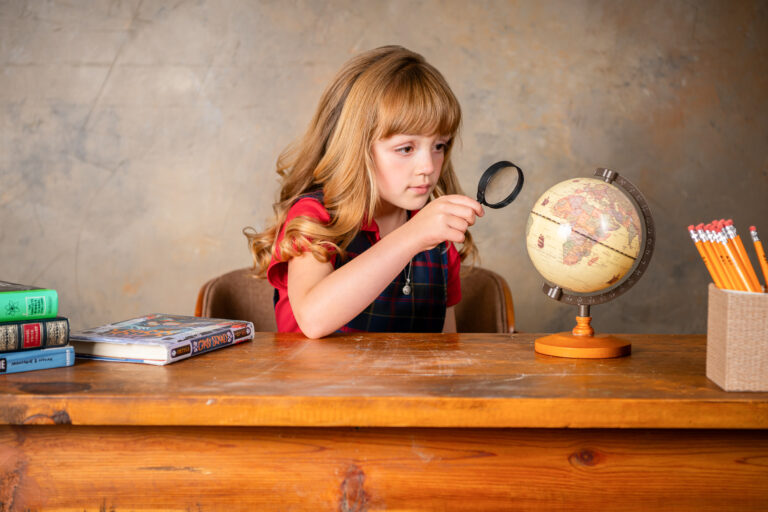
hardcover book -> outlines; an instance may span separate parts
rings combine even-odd
[[[0,354],[0,375],[8,373],[13,373],[47,369],[69,366],[73,366],[75,359],[75,353],[73,347],[69,346],[58,347],[5,353]]]
[[[0,281],[0,322],[41,319],[55,317],[58,312],[58,296],[56,290],[39,288],[32,286]]]
[[[252,322],[165,314],[152,314],[141,317],[71,333],[70,340],[78,357],[102,360],[163,365],[225,347],[252,340],[255,331]]]
[[[6,352],[54,347],[67,345],[69,337],[69,323],[67,318],[61,317],[36,321],[21,321],[0,323],[0,353]]]

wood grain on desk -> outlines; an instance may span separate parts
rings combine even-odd
[[[254,341],[163,367],[136,364],[78,361],[74,367],[0,376],[0,480],[0,510],[443,510],[681,511],[768,510],[768,393],[725,393],[705,377],[705,337],[632,335],[633,355],[614,360],[569,360],[534,354],[534,335],[440,335],[368,334],[311,341],[296,335],[259,334]]]
[[[0,376],[0,424],[27,424],[217,426],[377,427],[684,428],[768,429],[768,393],[726,393],[705,377],[705,336],[627,335],[633,345],[630,357],[600,360],[573,360],[540,355],[533,351],[534,334],[374,334],[339,336],[313,341],[299,335],[257,333],[254,341],[162,367],[78,360],[74,367]]]

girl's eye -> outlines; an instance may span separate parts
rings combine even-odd
[[[412,152],[413,151],[413,147],[409,145],[407,146],[403,146],[396,149],[396,151],[402,154],[408,154]]]
[[[445,143],[437,143],[435,147],[436,150],[444,153],[447,148],[447,144]]]

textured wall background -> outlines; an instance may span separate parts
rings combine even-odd
[[[482,265],[502,273],[512,286],[520,330],[544,332],[570,329],[576,309],[551,301],[540,292],[541,279],[527,257],[522,236],[531,203],[548,187],[567,178],[591,174],[596,167],[612,167],[635,183],[648,199],[658,228],[657,249],[648,272],[638,285],[613,303],[593,308],[594,326],[602,332],[705,332],[707,274],[684,228],[690,223],[731,216],[742,232],[755,223],[768,240],[768,4],[762,1],[559,1],[555,2],[371,1],[175,1],[136,0],[85,2],[0,0],[0,278],[59,289],[62,310],[76,329],[154,311],[191,314],[199,286],[210,277],[251,263],[241,230],[245,225],[264,226],[278,187],[273,166],[279,151],[303,132],[324,86],[345,60],[361,51],[385,44],[401,44],[423,54],[443,72],[464,106],[463,142],[454,157],[465,191],[472,195],[482,170],[497,159],[510,158],[527,170],[527,186],[516,203],[504,210],[491,212],[472,230],[481,249]]]

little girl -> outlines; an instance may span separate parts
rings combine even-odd
[[[279,332],[300,332],[317,339],[335,331],[418,332],[456,331],[453,307],[461,298],[459,275],[460,261],[477,253],[467,228],[484,212],[480,203],[462,194],[450,160],[450,154],[461,120],[460,106],[442,75],[419,55],[399,46],[387,46],[363,53],[345,64],[322,96],[318,109],[303,139],[280,156],[276,170],[283,180],[279,200],[273,207],[277,218],[262,234],[245,228],[257,273],[275,287],[275,313]],[[460,253],[452,244],[463,243]]]

